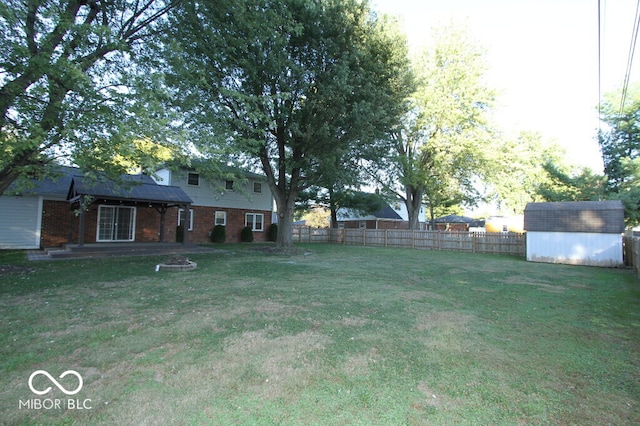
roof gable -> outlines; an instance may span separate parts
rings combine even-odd
[[[524,214],[524,229],[528,231],[549,232],[573,232],[596,233],[622,233],[624,229],[624,208],[620,200],[604,201],[562,202],[536,203],[527,203]]]

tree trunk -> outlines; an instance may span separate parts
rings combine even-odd
[[[337,208],[334,197],[334,193],[333,188],[328,189],[329,193],[329,197],[330,213],[331,214],[330,221],[330,228],[338,228],[337,215]]]
[[[295,199],[291,200],[286,199],[287,197],[281,194],[276,198],[278,221],[278,232],[276,242],[276,248],[287,249],[293,247],[292,232],[294,213],[294,209]],[[277,200],[283,199],[282,204]]]
[[[422,189],[420,188],[409,185],[405,187],[405,196],[404,200],[408,215],[409,229],[414,230],[419,229],[419,217],[420,211],[422,204]]]

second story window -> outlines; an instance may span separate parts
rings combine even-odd
[[[225,183],[225,189],[228,190],[233,190],[234,182],[233,180],[226,180]]]
[[[253,185],[253,192],[259,194],[263,193],[262,192],[262,183],[260,182],[254,182]]]
[[[188,174],[187,180],[187,184],[193,186],[199,186],[199,175],[198,173],[190,172]]]

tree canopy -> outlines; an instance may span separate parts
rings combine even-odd
[[[387,168],[382,173],[378,172],[379,179],[388,190],[392,189],[405,202],[409,215],[409,224],[412,229],[417,228],[419,214],[422,203],[428,204],[433,219],[434,209],[463,203],[474,204],[478,195],[475,186],[475,179],[486,171],[485,159],[491,143],[491,131],[488,119],[488,112],[494,101],[495,93],[484,84],[483,77],[485,67],[483,49],[473,41],[464,29],[449,26],[438,29],[433,47],[422,52],[413,65],[417,88],[410,98],[410,111],[393,127],[394,150]]]
[[[379,139],[402,112],[405,86],[398,81],[407,66],[403,42],[384,30],[384,22],[374,15],[366,2],[350,0],[222,0],[215,3],[205,2],[187,2],[175,13],[170,54],[174,72],[172,82],[179,88],[176,92],[188,112],[185,118],[188,125],[201,131],[197,144],[206,154],[221,152],[262,170],[266,175],[277,205],[279,220],[278,246],[291,246],[291,228],[295,202],[301,190],[319,183],[331,164],[360,145]]]
[[[0,91],[0,195],[17,177],[39,175],[48,170],[46,166],[52,159],[63,157],[85,169],[115,168],[114,175],[123,171],[120,165],[107,161],[119,152],[124,154],[132,148],[133,140],[165,133],[170,120],[162,122],[164,111],[155,101],[145,100],[144,94],[152,94],[153,79],[142,59],[155,56],[147,51],[155,45],[150,41],[162,28],[165,16],[179,1],[166,0],[120,1],[76,0],[62,2],[55,0],[5,0],[0,5]]]

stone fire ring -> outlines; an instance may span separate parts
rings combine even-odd
[[[188,261],[190,262],[186,265],[168,265],[165,263],[159,263],[156,267],[156,271],[173,271],[178,272],[187,271],[191,271],[197,268],[198,264],[195,262]]]

